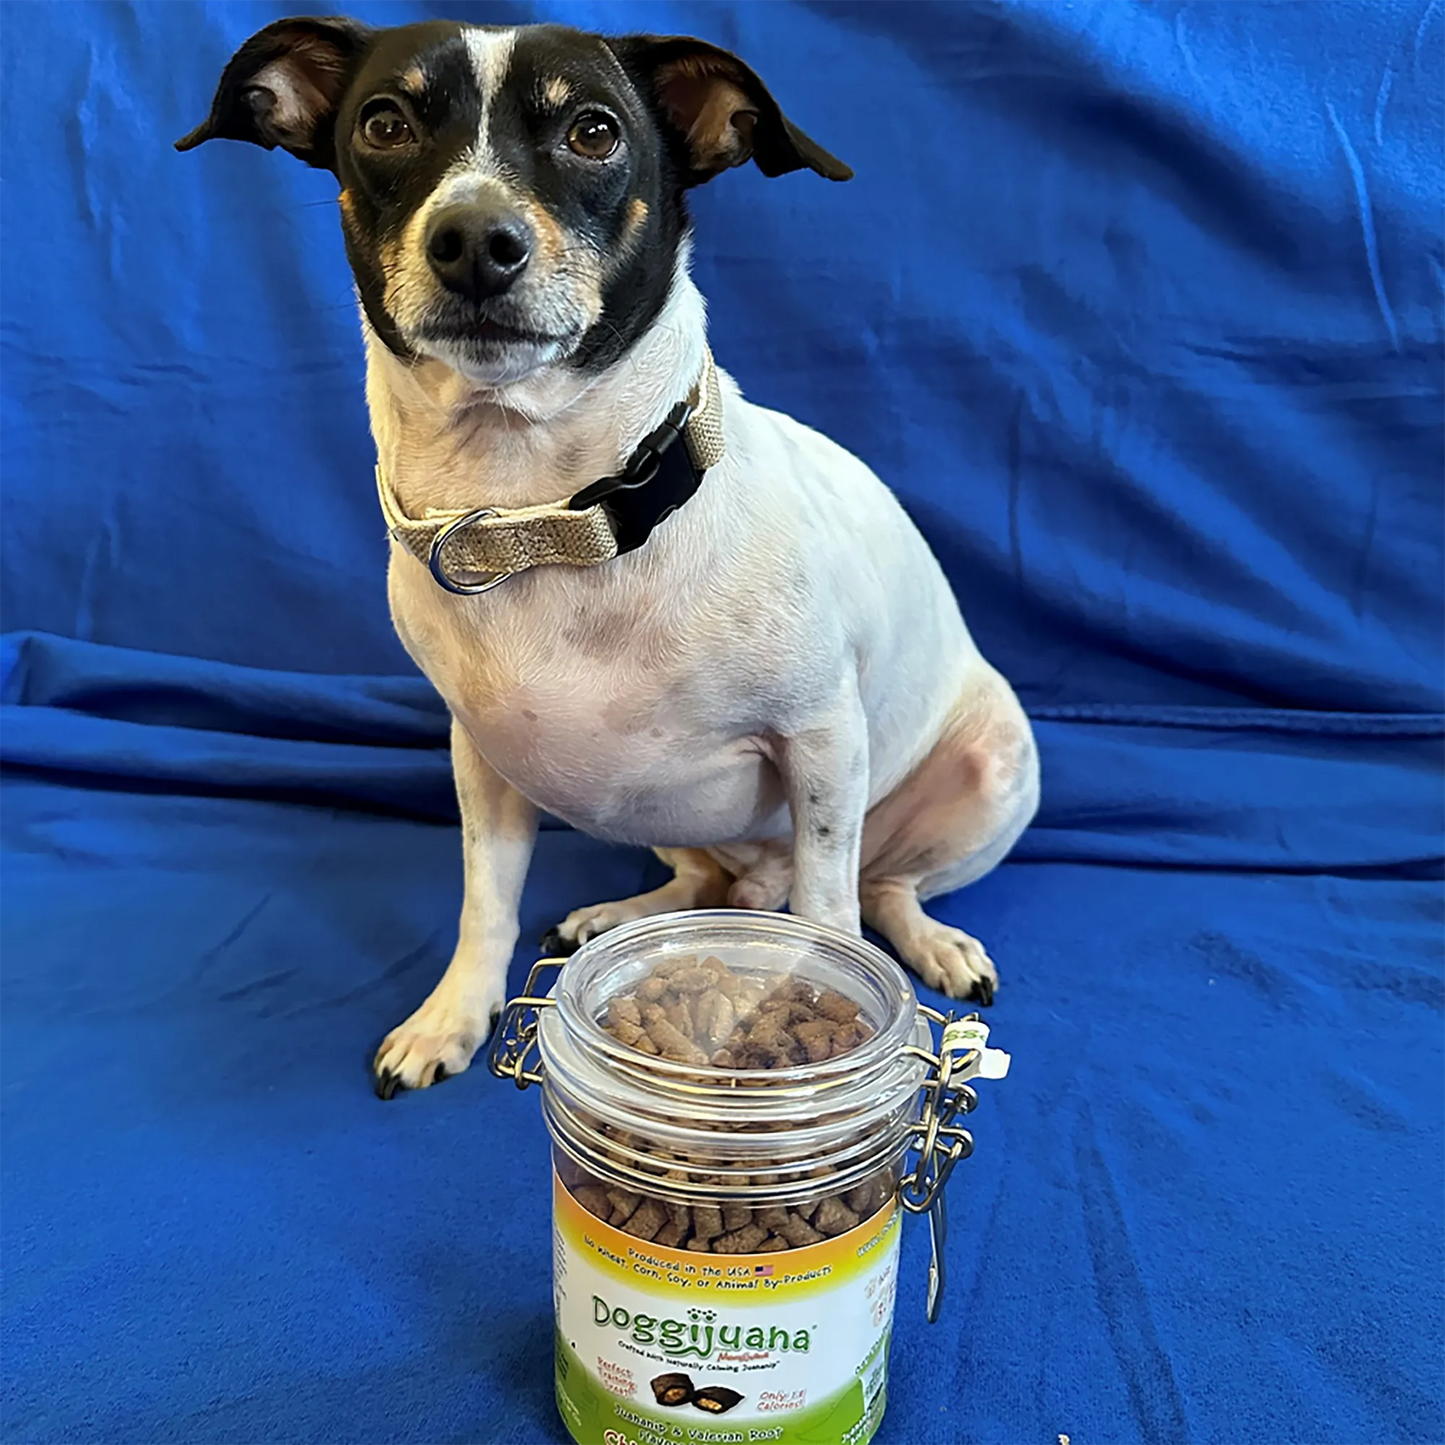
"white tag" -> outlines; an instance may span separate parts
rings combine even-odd
[[[978,1057],[975,1064],[964,1077],[978,1076],[990,1079],[1002,1079],[1007,1075],[1011,1061],[1008,1052],[986,1046],[990,1031],[988,1023],[975,1019],[960,1019],[945,1025],[942,1036],[941,1052],[961,1054],[977,1051]]]

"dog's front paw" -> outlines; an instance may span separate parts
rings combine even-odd
[[[904,960],[925,983],[953,998],[964,999],[972,997],[986,1007],[992,1004],[999,977],[995,966],[980,942],[964,931],[930,921],[931,925],[904,954]]]
[[[478,1015],[434,993],[409,1019],[385,1037],[372,1063],[376,1093],[381,1099],[391,1099],[400,1090],[427,1088],[467,1069],[478,1048],[490,1035],[501,1009],[501,999]]]

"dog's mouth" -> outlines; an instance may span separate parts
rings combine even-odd
[[[429,325],[420,332],[420,340],[453,346],[492,349],[511,346],[526,346],[540,348],[562,346],[571,338],[566,335],[553,333],[490,318],[479,317],[465,322],[451,322]]]
[[[509,385],[566,358],[575,347],[578,333],[549,331],[506,319],[477,315],[436,319],[418,330],[415,337],[418,349],[445,362],[475,384],[490,387]]]

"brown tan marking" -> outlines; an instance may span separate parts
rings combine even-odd
[[[544,82],[541,89],[541,96],[543,103],[553,109],[560,110],[566,105],[570,96],[570,86],[566,79],[559,77],[551,77]]]
[[[650,212],[646,202],[640,197],[635,197],[629,206],[623,236],[624,242],[632,242],[644,224]]]

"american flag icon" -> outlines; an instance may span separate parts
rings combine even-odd
[[[771,1276],[774,1271],[774,1267],[770,1265],[757,1265],[755,1268],[755,1275],[764,1276]]]

